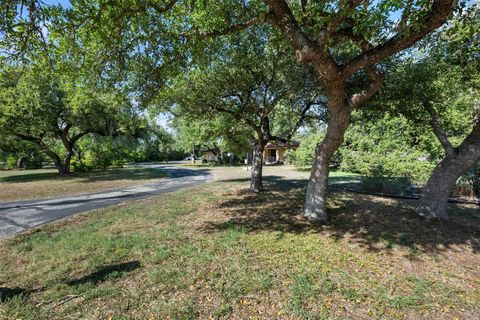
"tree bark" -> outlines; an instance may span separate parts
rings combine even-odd
[[[343,142],[344,138],[344,134],[349,125],[351,112],[353,110],[346,104],[344,88],[341,86],[331,86],[327,87],[328,101],[330,116],[326,135],[322,142],[316,146],[315,157],[307,189],[306,198],[303,211],[303,214],[306,218],[318,221],[326,221],[328,217],[326,210],[326,196],[328,181],[330,159]]]
[[[195,164],[196,162],[195,157],[196,157],[195,153],[195,149],[193,147],[191,155],[191,160],[192,164]]]
[[[72,151],[68,151],[65,155],[63,165],[63,169],[61,173],[64,174],[68,174],[72,171],[70,171],[71,164],[71,160],[74,154],[73,149]]]
[[[88,132],[82,132],[78,134],[71,138],[70,139],[68,135],[71,128],[70,123],[66,127],[57,131],[57,135],[60,139],[65,149],[65,153],[63,163],[56,165],[58,170],[60,174],[67,174],[71,173],[70,168],[70,164],[71,160],[75,153],[74,147],[76,142]]]
[[[440,116],[427,98],[421,103],[430,116],[430,125],[432,129],[434,134],[437,138],[444,149],[447,156],[454,154],[455,150],[449,140],[447,134],[443,130],[441,125]]]
[[[22,168],[27,167],[27,162],[28,158],[24,155],[20,156],[17,160],[16,167],[18,168]]]
[[[223,164],[224,163],[223,156],[221,149],[215,144],[213,144],[213,148],[208,149],[213,153],[213,154],[216,158],[219,164]]]
[[[252,163],[251,176],[250,191],[257,193],[263,191],[263,181],[262,177],[263,161],[263,154],[266,142],[262,141],[257,141],[255,144],[253,154]]]
[[[70,162],[69,160],[68,165],[67,167],[66,162],[62,162],[61,158],[54,152],[48,149],[43,148],[44,152],[52,159],[56,168],[60,174],[69,174],[70,172]]]
[[[472,131],[462,143],[459,147],[455,148],[453,153],[447,155],[435,168],[423,189],[419,205],[416,210],[419,215],[428,219],[435,219],[448,220],[447,207],[448,199],[459,177],[465,173],[469,169],[480,161],[480,122],[475,125]]]

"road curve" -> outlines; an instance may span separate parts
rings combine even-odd
[[[184,188],[195,186],[213,180],[213,176],[207,170],[197,169],[190,169],[160,164],[139,164],[143,167],[158,168],[168,174],[169,178],[142,185],[103,191],[95,193],[38,200],[21,201],[0,203],[0,239],[5,238],[15,233],[59,219],[76,214],[92,210],[106,207],[123,202],[140,199],[151,196],[175,191]]]

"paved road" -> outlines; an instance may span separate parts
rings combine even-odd
[[[36,226],[75,214],[106,207],[123,202],[140,199],[146,197],[170,192],[204,183],[213,179],[213,176],[206,170],[196,170],[157,164],[142,164],[139,166],[159,168],[168,174],[170,178],[161,180],[143,185],[124,188],[83,195],[47,199],[0,203],[0,239],[5,238],[10,235]]]

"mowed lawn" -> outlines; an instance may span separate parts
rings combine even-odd
[[[161,170],[152,168],[130,167],[102,171],[82,172],[75,172],[68,175],[61,175],[54,169],[18,170],[0,171],[0,201],[11,201],[79,194],[95,192],[108,189],[137,185],[157,180],[166,176]]]
[[[413,212],[415,202],[395,200],[336,191],[330,194],[328,206],[331,219],[326,225],[311,224],[299,217],[305,188],[305,180],[274,176],[266,178],[266,192],[256,196],[248,192],[248,181],[241,179],[214,182],[198,187],[92,212],[42,227],[0,242],[0,283],[4,301],[0,305],[0,318],[13,319],[321,319],[480,319],[480,221],[477,207],[451,207],[452,220],[450,224],[422,221]]]

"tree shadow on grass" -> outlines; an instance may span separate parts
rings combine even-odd
[[[169,168],[165,169],[144,167],[135,167],[131,168],[124,168],[105,170],[104,171],[98,170],[87,172],[73,172],[67,175],[61,175],[56,172],[35,172],[34,170],[30,173],[0,177],[0,182],[5,183],[23,183],[27,182],[58,181],[64,181],[73,180],[86,183],[107,181],[124,180],[139,180],[156,179],[169,176],[176,177],[196,176],[203,175],[210,171],[206,169],[199,169],[195,170],[191,169],[184,169],[178,170]]]
[[[220,208],[227,213],[228,221],[209,222],[204,228],[208,233],[240,226],[247,232],[257,232],[267,230],[289,233],[304,233],[311,232],[323,234],[337,240],[348,239],[371,251],[388,250],[395,247],[403,247],[412,252],[429,252],[440,253],[461,244],[476,254],[480,250],[480,220],[477,216],[479,208],[465,208],[454,205],[450,205],[451,221],[446,223],[438,221],[427,221],[419,217],[414,211],[416,200],[392,199],[351,193],[343,191],[340,182],[346,178],[331,179],[332,185],[328,199],[329,222],[323,224],[313,223],[300,216],[305,194],[306,180],[286,179],[275,176],[269,176],[265,178],[266,191],[260,194],[250,193],[245,187],[220,204]],[[248,181],[248,179],[238,179],[233,181]]]
[[[111,265],[103,267],[96,271],[80,278],[72,280],[66,282],[67,285],[74,286],[85,284],[97,284],[109,280],[118,278],[129,272],[133,271],[141,267],[140,261],[136,260],[132,260],[132,261]],[[28,289],[17,287],[0,287],[0,303],[6,302],[11,299],[17,297],[24,297],[36,292],[44,291],[48,287],[43,287],[35,289]]]
[[[29,290],[23,288],[15,287],[11,288],[7,287],[0,287],[0,304],[1,302],[5,302],[8,300],[17,296],[25,295],[28,294]]]
[[[11,299],[17,297],[22,297],[27,296],[33,293],[43,291],[44,289],[45,288],[32,289],[28,289],[17,287],[0,287],[0,303],[6,302]]]
[[[73,172],[67,175],[61,175],[56,172],[44,172],[38,173],[33,171],[27,174],[13,175],[0,178],[0,182],[12,183],[35,182],[58,180],[59,181],[67,181],[73,179],[84,182],[110,181],[123,179],[130,180],[141,180],[165,176],[160,170],[147,168],[135,169],[125,168],[123,169],[114,169],[102,171],[98,170],[87,172]]]
[[[120,277],[126,273],[133,271],[141,267],[140,261],[136,260],[132,260],[132,261],[106,266],[92,273],[82,277],[67,282],[68,285],[72,286],[84,284],[88,283],[95,284],[108,280],[113,279]]]

